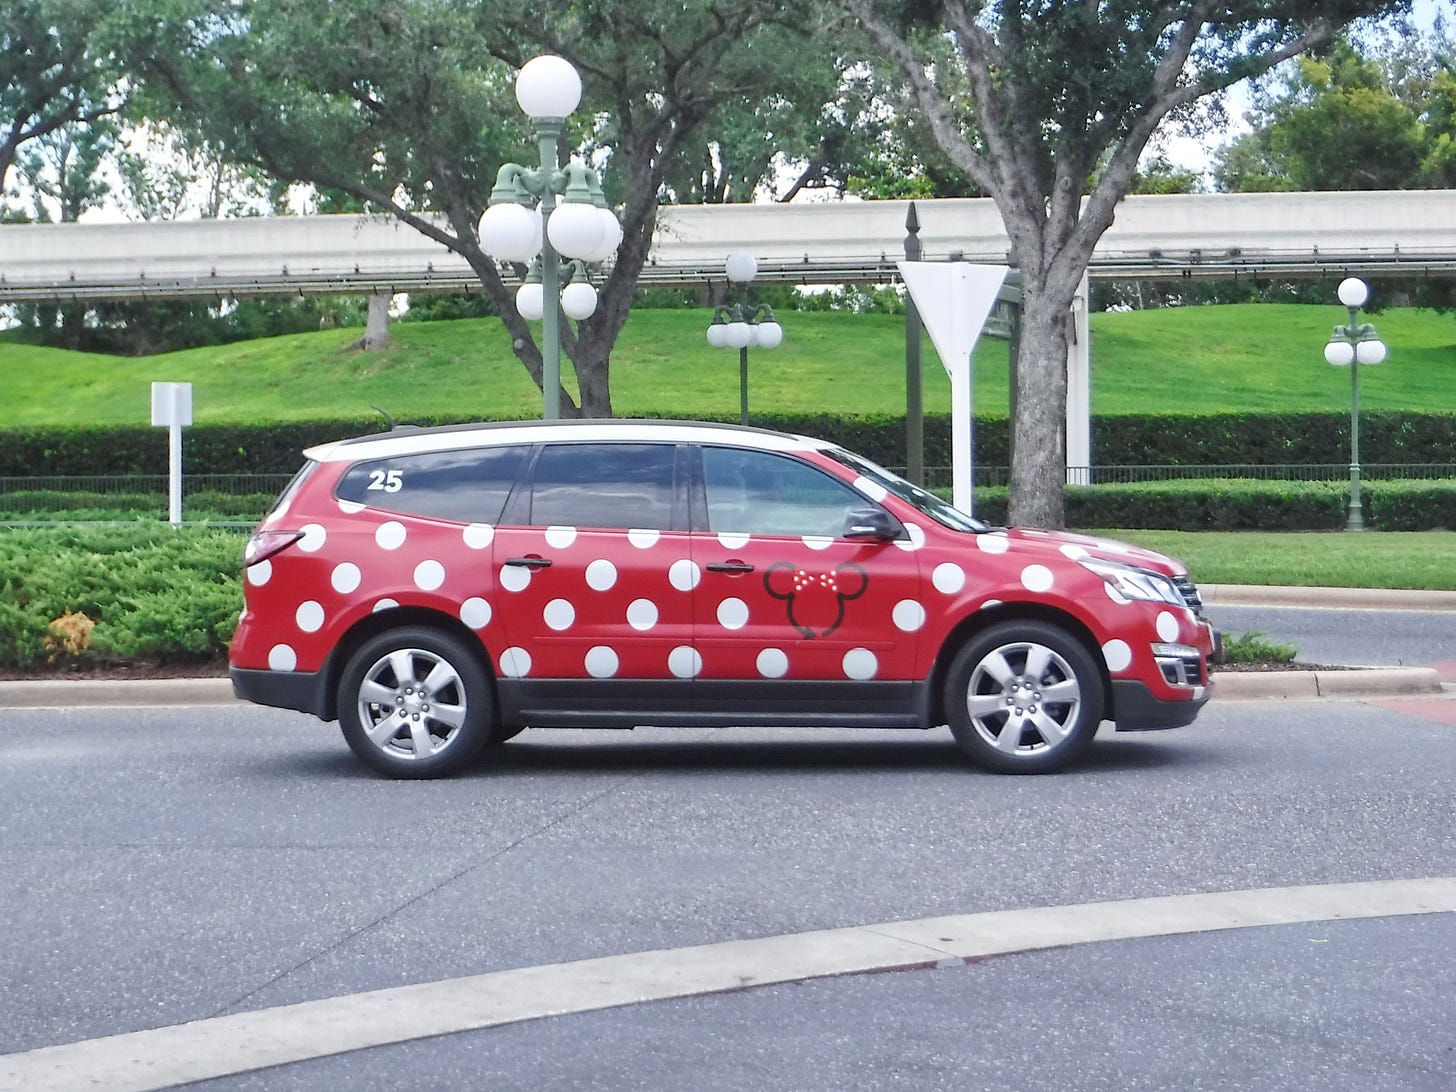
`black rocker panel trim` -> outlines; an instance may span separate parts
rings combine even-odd
[[[927,727],[922,716],[924,683],[859,681],[847,683],[812,681],[500,679],[497,684],[503,722],[541,727],[722,726]]]

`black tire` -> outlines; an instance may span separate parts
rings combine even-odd
[[[337,704],[340,725],[348,745],[361,760],[379,772],[398,778],[432,778],[457,772],[477,758],[492,734],[495,719],[492,686],[479,655],[458,639],[442,631],[422,626],[409,626],[387,631],[365,642],[350,659],[341,677]]]
[[[1104,691],[1100,669],[1083,643],[1058,626],[1035,621],[1007,621],[989,628],[967,643],[955,656],[945,681],[944,704],[949,727],[962,750],[976,763],[1002,773],[1048,773],[1062,768],[1079,758],[1089,746],[1103,717]]]

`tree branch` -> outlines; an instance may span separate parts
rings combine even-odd
[[[880,49],[900,68],[938,143],[955,164],[987,192],[994,193],[1000,189],[1000,180],[979,153],[960,135],[953,122],[941,92],[907,43],[876,11],[869,0],[840,0],[843,7],[858,20],[861,26]]]

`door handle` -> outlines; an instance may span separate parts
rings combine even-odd
[[[508,566],[516,566],[536,569],[548,567],[552,564],[551,560],[535,556],[507,558],[503,563]]]
[[[711,572],[717,572],[737,574],[742,574],[754,571],[754,565],[738,561],[707,564],[706,569]]]

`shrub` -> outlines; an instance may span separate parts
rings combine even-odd
[[[242,604],[240,573],[241,534],[230,531],[139,523],[125,526],[10,529],[0,534],[0,665],[21,668],[59,657],[79,666],[117,656],[188,661],[217,659],[224,655]]]
[[[1291,663],[1298,653],[1297,646],[1271,641],[1260,631],[1250,631],[1242,634],[1226,632],[1223,637],[1223,663],[1234,664],[1268,662]]]

